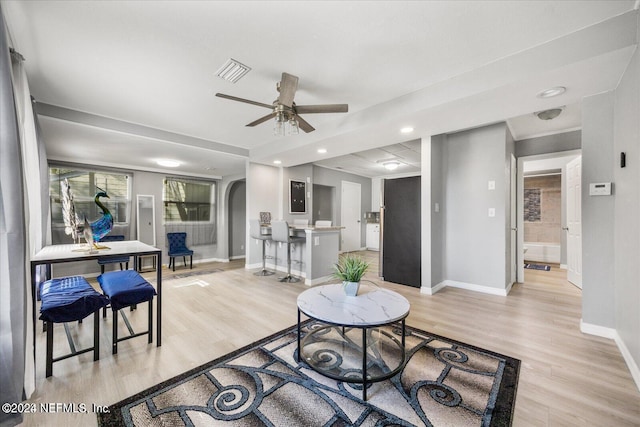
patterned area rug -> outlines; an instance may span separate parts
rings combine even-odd
[[[362,385],[337,381],[320,375],[303,362],[297,362],[297,330],[294,326],[146,390],[111,406],[109,413],[98,414],[99,426],[206,426],[217,425],[240,426],[423,426],[509,426],[512,419],[520,364],[519,360],[406,326],[407,363],[403,371],[390,379],[368,385],[368,401],[362,401]],[[321,325],[307,320],[303,325],[302,334]],[[387,327],[385,332],[397,335],[401,333],[399,328]],[[374,340],[369,352],[377,353]]]

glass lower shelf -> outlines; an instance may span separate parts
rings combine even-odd
[[[403,368],[405,361],[405,350],[401,342],[401,337],[392,331],[401,331],[401,329],[389,327],[379,327],[366,329],[337,326],[320,326],[309,331],[301,341],[301,359],[318,372],[328,377],[341,381],[359,383],[364,383],[362,371],[366,370],[366,382],[376,382],[392,377]],[[364,352],[366,348],[366,359],[363,359]],[[367,368],[363,369],[365,363]]]

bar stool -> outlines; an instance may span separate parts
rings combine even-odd
[[[287,275],[279,280],[282,282],[294,283],[300,281],[300,279],[292,276],[291,273],[291,245],[297,243],[307,240],[303,237],[291,236],[289,226],[286,221],[272,221],[271,225],[272,227],[272,234],[271,239],[275,242],[282,242],[287,244]]]
[[[258,272],[254,273],[254,275],[259,276],[267,276],[275,274],[275,273],[266,269],[266,242],[271,239],[271,234],[263,234],[261,230],[260,221],[256,219],[249,220],[250,228],[250,236],[254,239],[262,241],[262,270]]]
[[[99,321],[99,309],[106,306],[110,303],[108,298],[94,290],[83,276],[72,276],[47,280],[39,285],[38,296],[42,303],[40,311],[40,319],[45,322],[46,334],[46,378],[52,376],[53,363],[64,359],[82,354],[93,350],[94,355],[93,361],[99,360],[99,344],[100,340]],[[93,346],[77,351],[74,341],[67,325],[68,322],[80,321],[92,313],[94,315]],[[53,359],[53,341],[54,323],[63,323],[71,351],[66,355]]]
[[[104,293],[108,296],[113,314],[112,331],[112,354],[117,354],[119,342],[144,335],[148,335],[148,343],[152,343],[153,329],[153,298],[156,294],[155,288],[140,275],[137,271],[131,270],[123,270],[104,273],[97,277],[98,282]],[[148,313],[148,329],[144,332],[135,333],[122,309],[126,307],[132,307],[144,302],[149,302]],[[122,337],[118,336],[118,314],[119,310],[121,314],[129,332],[129,335]]]

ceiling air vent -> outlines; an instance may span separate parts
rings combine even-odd
[[[230,58],[225,63],[222,67],[220,67],[216,73],[216,76],[228,81],[235,83],[238,81],[251,70],[251,68],[235,60]]]

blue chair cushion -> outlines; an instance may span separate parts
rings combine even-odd
[[[155,288],[138,273],[132,270],[118,271],[108,272],[100,275],[97,279],[104,293],[109,297],[113,311],[125,307],[151,300],[156,293]]]
[[[171,251],[169,252],[169,256],[173,257],[180,256],[189,256],[193,255],[194,251],[193,250],[185,249],[176,249],[178,250]]]
[[[57,323],[61,323],[81,320],[103,307],[109,305],[109,299],[92,288],[83,276],[72,276],[61,278],[52,279],[41,283],[39,287],[39,295],[42,302],[40,310],[41,314],[39,318],[42,320]]]

